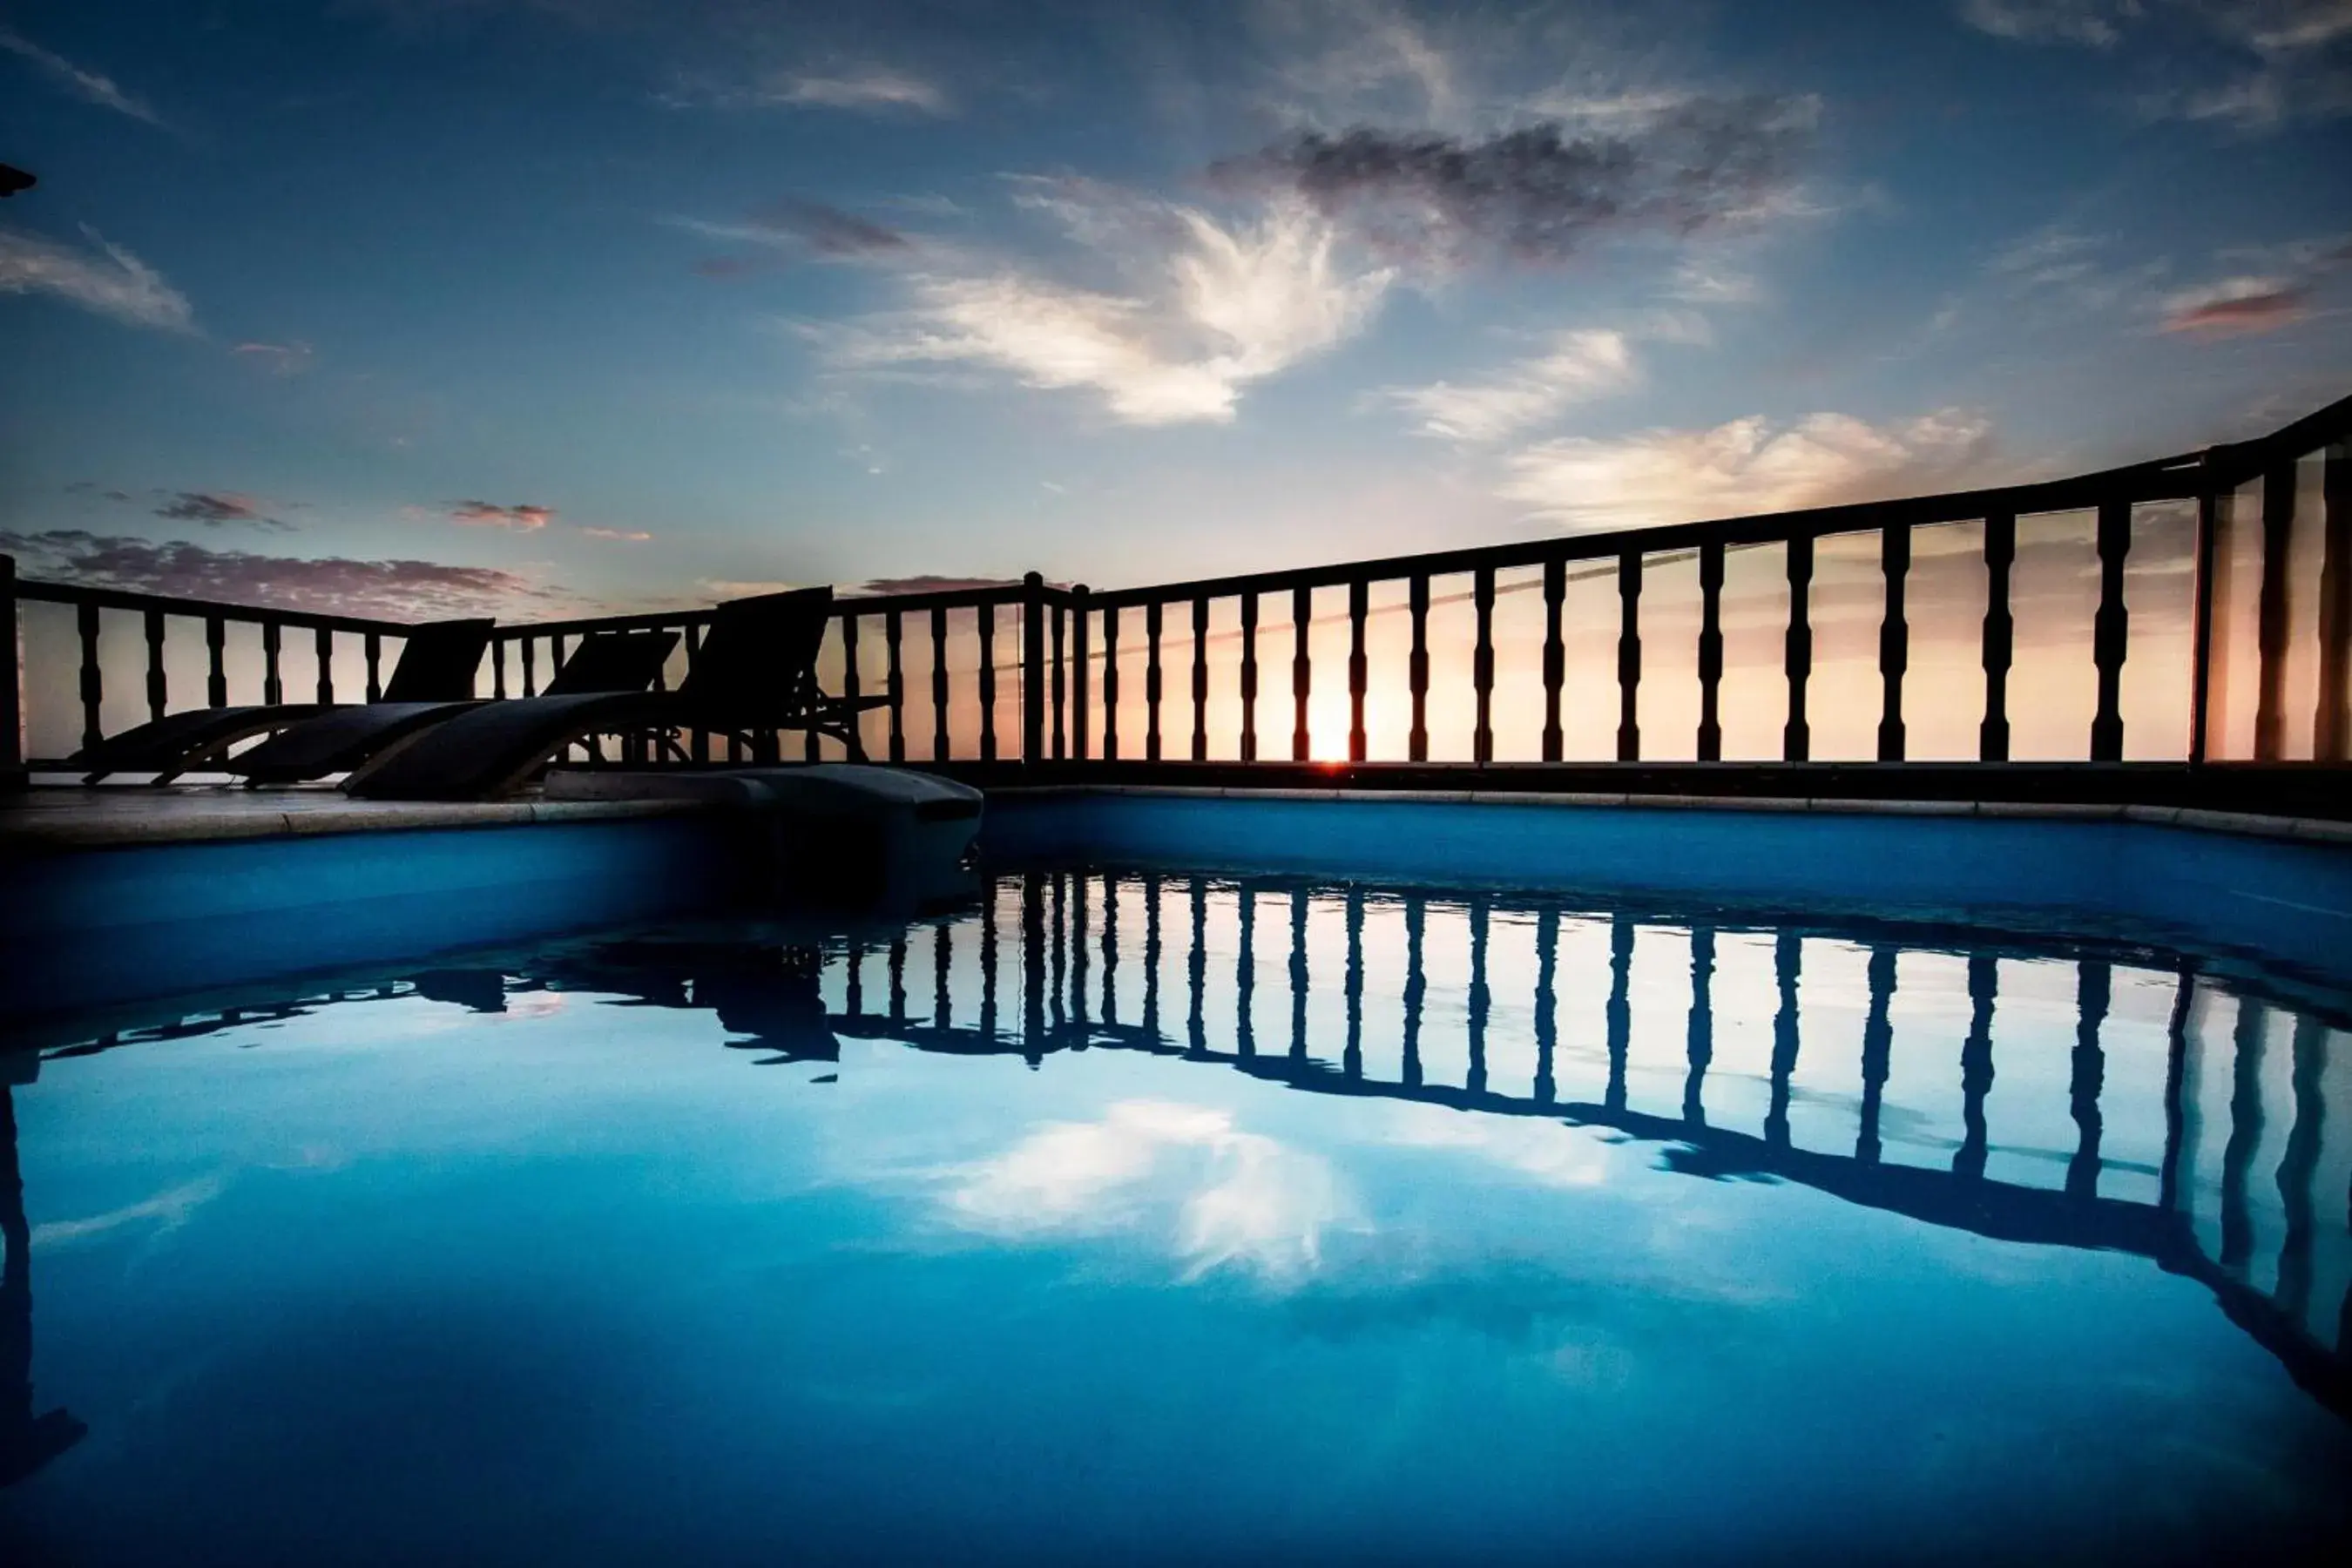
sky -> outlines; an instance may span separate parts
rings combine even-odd
[[[2031,479],[2254,435],[2352,389],[2352,0],[1840,0],[1422,6],[1384,0],[1251,0],[1238,5],[598,0],[26,0],[0,6],[0,155],[40,182],[0,204],[0,538],[26,574],[404,617],[486,608],[509,617],[700,604],[767,584],[1046,577],[1110,586]]]

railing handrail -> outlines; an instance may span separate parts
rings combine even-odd
[[[16,579],[14,596],[21,600],[199,617],[382,636],[406,637],[415,624],[387,619],[263,606],[23,578]]]

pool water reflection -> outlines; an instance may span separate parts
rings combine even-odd
[[[2342,1355],[2352,1322],[2352,1073],[2344,1001],[2123,942],[2064,943],[1900,923],[1759,924],[1725,915],[1590,910],[1497,893],[1100,872],[998,877],[975,910],[893,931],[733,924],[614,934],[184,1014],[1,1058],[1,1149],[0,1559],[14,1563],[1055,1559],[1663,1560],[2272,1559],[2316,1552],[2352,1522],[2352,1385]]]

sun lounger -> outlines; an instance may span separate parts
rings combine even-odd
[[[247,705],[194,710],[171,714],[104,739],[67,759],[68,764],[86,770],[85,784],[121,773],[148,773],[161,784],[220,758],[231,746],[336,710],[327,704]],[[419,625],[409,631],[381,701],[365,707],[471,700],[476,672],[489,641],[493,621],[484,618]]]
[[[345,791],[366,799],[480,800],[510,794],[532,778],[547,762],[575,742],[598,735],[696,731],[740,738],[758,752],[773,752],[770,739],[779,730],[803,730],[832,736],[858,755],[857,715],[887,700],[877,697],[851,702],[822,693],[814,668],[831,615],[832,590],[822,587],[732,601],[718,607],[687,678],[674,692],[558,695],[489,704],[458,715],[351,775]]]
[[[483,704],[479,702],[385,702],[331,710],[291,726],[221,765],[246,777],[249,785],[297,782],[352,771],[430,729]],[[545,696],[644,691],[654,684],[679,639],[674,631],[590,635],[574,648],[545,689]]]

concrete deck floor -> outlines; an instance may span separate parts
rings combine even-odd
[[[701,803],[687,801],[546,801],[531,796],[500,802],[422,803],[354,800],[328,784],[260,788],[205,784],[89,786],[37,784],[0,795],[0,854],[131,845],[195,842],[446,827],[592,821],[681,815],[710,809]]]

